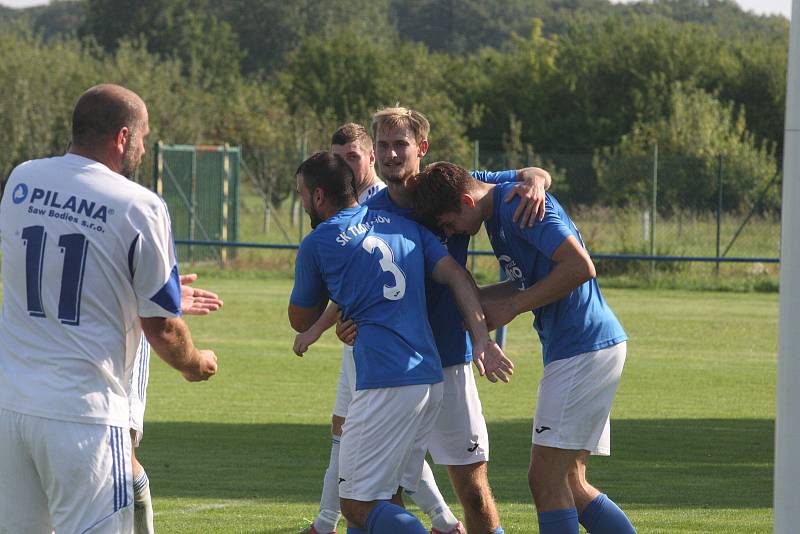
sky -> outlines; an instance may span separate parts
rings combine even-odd
[[[790,18],[792,0],[736,0],[739,5],[745,10],[754,12],[757,14],[781,14],[787,18]],[[0,4],[11,7],[26,7],[34,5],[48,4],[48,0],[0,0]],[[610,0],[615,3],[636,1],[634,0]]]
[[[759,15],[772,14],[780,14],[790,19],[792,0],[734,0],[746,11],[752,11]],[[636,0],[610,0],[614,3],[629,3]]]

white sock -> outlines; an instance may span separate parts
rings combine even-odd
[[[443,532],[448,532],[454,529],[458,525],[458,520],[454,515],[445,501],[437,486],[432,470],[426,461],[424,461],[421,479],[419,483],[417,491],[413,493],[408,493],[410,497],[431,520],[433,528]]]
[[[329,464],[324,476],[322,493],[320,503],[320,511],[313,523],[315,529],[321,534],[326,534],[335,531],[339,520],[341,516],[340,511],[340,503],[338,490],[339,478],[339,452],[340,436],[333,435],[331,449]]]
[[[134,534],[154,534],[153,513],[152,502],[149,487],[149,480],[144,469],[142,469],[140,475],[134,479]]]

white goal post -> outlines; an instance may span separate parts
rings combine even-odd
[[[800,486],[800,391],[800,0],[793,0],[787,82],[784,148],[780,280],[780,306],[778,352],[776,429],[775,435],[774,532],[778,534],[790,534],[798,531],[797,519],[800,514],[800,498],[797,493]]]

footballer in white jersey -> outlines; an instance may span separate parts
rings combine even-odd
[[[110,468],[112,474],[108,484],[87,488],[88,492],[109,492],[108,509],[88,510],[86,519],[75,512],[59,518],[58,507],[71,504],[66,490],[46,495],[51,507],[49,514],[33,506],[33,497],[18,505],[3,489],[19,494],[14,479],[34,483],[17,454],[26,451],[16,443],[2,442],[0,500],[15,508],[11,516],[1,512],[0,526],[25,529],[49,519],[57,529],[86,528],[87,523],[108,515],[111,529],[128,521],[133,495],[130,454],[128,389],[135,355],[141,339],[140,316],[174,317],[180,313],[180,284],[166,207],[157,195],[107,168],[104,164],[72,153],[59,157],[27,162],[12,171],[0,209],[0,236],[2,240],[4,297],[0,327],[0,408],[23,429],[18,433],[5,425],[1,433],[9,439],[27,433],[57,442],[61,438],[75,441],[77,431],[71,426],[58,427],[40,424],[44,420],[85,425],[80,438],[99,442],[94,458],[66,457],[56,442],[52,450],[29,450],[35,471],[66,480],[81,463],[98,464],[97,477]],[[75,490],[75,496],[94,503],[91,495]],[[91,471],[80,476],[91,478]],[[20,415],[36,417],[25,420]]]
[[[104,164],[74,154],[27,162],[12,171],[2,203],[0,222],[2,241],[4,294],[0,335],[0,407],[27,414],[67,421],[127,427],[129,411],[127,393],[135,354],[141,339],[139,316],[173,317],[180,315],[180,285],[167,208],[156,194],[108,169]],[[75,176],[65,188],[64,175]]]
[[[147,108],[139,96],[124,87],[105,83],[88,89],[78,100],[72,113],[72,141],[68,155],[26,162],[13,170],[0,205],[0,233],[4,295],[0,320],[0,532],[131,532],[133,528],[133,490],[128,395],[134,357],[143,331],[160,356],[190,381],[206,380],[217,371],[214,351],[197,349],[180,314],[181,290],[167,208],[156,194],[129,180],[141,163],[149,130]]]

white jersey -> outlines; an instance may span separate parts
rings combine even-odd
[[[362,192],[358,197],[358,203],[362,204],[377,193],[388,186],[382,181],[378,180],[369,187]]]
[[[173,317],[180,314],[180,285],[168,213],[165,204],[156,194],[114,172],[101,163],[73,154],[31,161],[18,166],[10,175],[0,207],[0,237],[2,244],[3,305],[0,320],[0,407],[20,413],[67,421],[127,427],[129,417],[128,392],[134,357],[140,342],[141,328],[139,317]]]

